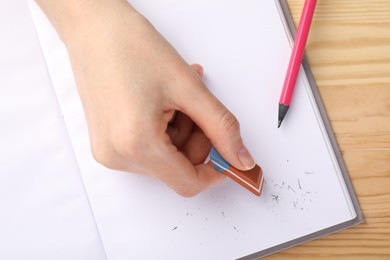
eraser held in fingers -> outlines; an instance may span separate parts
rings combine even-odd
[[[262,171],[260,167],[256,164],[254,168],[250,170],[246,171],[239,170],[228,163],[218,152],[213,146],[210,153],[210,159],[209,163],[216,169],[220,172],[224,174],[254,194],[260,197],[263,186],[264,180]]]

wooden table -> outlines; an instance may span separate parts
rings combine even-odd
[[[274,259],[390,259],[390,0],[318,0],[316,11],[307,47],[307,56],[322,97],[335,134],[365,217],[365,223],[350,229],[293,248],[267,258]],[[304,0],[287,0],[296,25],[298,23]]]

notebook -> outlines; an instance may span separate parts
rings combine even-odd
[[[228,178],[220,185],[204,192],[193,198],[182,198],[156,180],[135,174],[109,170],[95,162],[91,154],[86,123],[74,80],[66,50],[55,31],[35,2],[29,1],[32,15],[53,88],[64,118],[66,128],[91,212],[105,259],[255,259],[360,223],[363,217],[307,62],[303,62],[289,113],[280,129],[277,128],[278,101],[291,50],[294,27],[285,1],[257,0],[234,1],[212,0],[163,0],[129,1],[138,10],[147,17],[156,28],[178,51],[188,63],[201,63],[205,69],[205,83],[216,96],[233,112],[240,122],[242,135],[256,162],[261,166],[264,176],[264,188],[260,197],[255,196]]]

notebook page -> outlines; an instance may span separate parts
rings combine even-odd
[[[131,3],[151,21],[189,63],[201,63],[205,69],[205,82],[216,96],[236,115],[241,124],[243,138],[258,163],[262,167],[266,181],[262,196],[257,198],[230,180],[191,199],[181,198],[157,181],[136,175],[108,170],[94,162],[90,152],[87,129],[65,49],[45,17],[35,5],[32,10],[52,80],[60,103],[97,223],[109,259],[150,258],[230,259],[244,256],[346,221],[355,217],[339,179],[339,170],[325,136],[304,76],[300,76],[288,117],[284,121],[282,128],[277,129],[277,103],[289,59],[290,45],[274,1],[228,1],[212,0],[188,1],[169,0],[165,1],[149,0]]]
[[[3,0],[0,6],[0,32],[1,36],[0,49],[0,177],[0,259],[28,259],[32,260],[39,259],[106,259],[89,206],[69,139],[58,103],[47,72],[45,62],[26,1]]]

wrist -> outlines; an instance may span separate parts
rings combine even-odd
[[[98,0],[35,0],[39,5],[55,28],[61,39],[66,45],[76,41],[77,42],[80,35],[83,38],[88,35],[95,32],[100,23],[104,23],[108,21],[112,21],[124,12],[131,13],[135,13],[135,11],[126,0],[114,0],[110,1]]]

